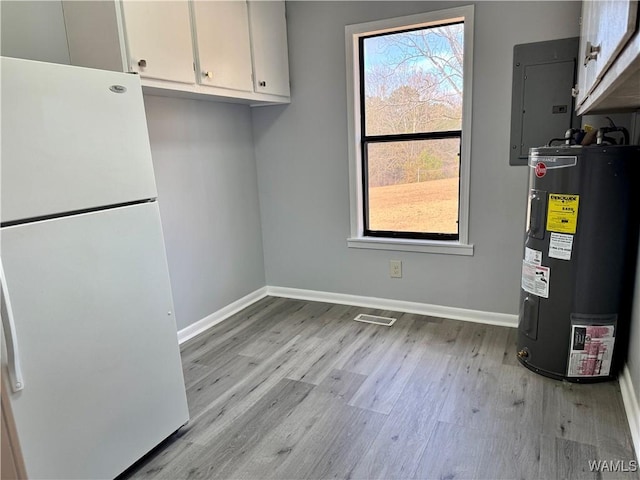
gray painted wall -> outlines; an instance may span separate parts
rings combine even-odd
[[[256,165],[254,160],[249,106],[152,96],[144,96],[153,160],[155,169],[172,286],[179,329],[201,319],[251,292],[264,286],[265,280],[257,184]]]
[[[640,242],[639,240],[634,297],[634,303],[632,313],[629,349],[627,364],[635,391],[636,397],[640,402]],[[635,112],[631,122],[631,144],[640,144],[640,110]],[[635,453],[640,457],[640,450]]]
[[[470,241],[476,246],[474,257],[373,250],[351,249],[345,244],[350,231],[347,143],[344,25],[450,7],[470,2],[291,2],[287,5],[292,104],[285,108],[256,109],[252,111],[263,229],[267,284],[272,285],[396,299],[495,312],[516,314],[518,306],[528,175],[526,167],[509,167],[508,162],[513,48],[515,44],[575,36],[579,34],[580,2],[477,2],[475,16],[473,114],[471,173]],[[389,279],[389,259],[403,260],[403,279]]]
[[[56,63],[68,64],[70,61],[63,16],[62,5],[61,1],[9,1],[3,0],[0,4],[1,36],[0,44],[2,55]]]
[[[149,96],[145,94],[145,104],[171,278],[178,328],[182,329],[253,291],[265,285],[264,266],[257,189],[257,178],[251,130],[250,110],[248,106]],[[28,2],[5,2],[1,2],[2,55],[59,63],[70,63],[60,1]]]
[[[634,304],[631,323],[629,351],[627,364],[635,391],[636,397],[640,401],[640,242],[639,242],[637,267],[636,272],[635,290],[634,297]],[[640,452],[636,452],[639,456]]]

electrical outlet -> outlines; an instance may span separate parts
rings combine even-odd
[[[391,260],[390,263],[390,277],[393,278],[401,278],[402,276],[402,262],[398,260]]]

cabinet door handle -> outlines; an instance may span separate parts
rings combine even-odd
[[[207,78],[212,79],[213,77],[214,76],[212,71],[204,71],[203,70],[202,75]]]
[[[0,259],[0,286],[2,291],[1,308],[2,323],[8,356],[7,363],[12,391],[16,392],[24,388],[24,383],[22,375],[19,352],[15,324],[4,272]]]
[[[586,67],[590,60],[596,60],[601,50],[601,49],[600,45],[596,45],[590,44],[592,43],[588,41],[586,45],[586,52],[584,62],[584,66]]]
[[[146,59],[140,59],[137,63],[140,68],[144,68],[147,67],[147,63]]]

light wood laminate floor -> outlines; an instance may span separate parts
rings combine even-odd
[[[267,297],[182,346],[182,356],[191,422],[126,473],[124,477],[139,479],[327,479],[468,479],[639,478],[637,473],[591,472],[588,460],[636,460],[617,382],[579,385],[543,378],[518,365],[515,355],[515,329],[340,305]],[[394,316],[398,319],[391,328],[353,321],[358,313]]]

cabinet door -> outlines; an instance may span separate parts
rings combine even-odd
[[[247,4],[243,1],[197,1],[193,3],[193,8],[198,58],[198,81],[200,84],[253,92],[250,42],[248,21]]]
[[[125,32],[129,57],[129,67],[131,71],[137,72],[144,78],[166,80],[185,83],[194,83],[192,38],[191,34],[189,8],[187,1],[141,1],[127,0],[122,2]]]
[[[249,15],[253,56],[254,88],[256,92],[285,96],[290,96],[287,38],[285,10],[285,1],[249,1]]]
[[[581,60],[579,85],[580,89],[580,99],[586,97],[598,83],[635,31],[638,2],[631,0],[614,0],[594,1],[583,1],[581,40],[580,52]]]

